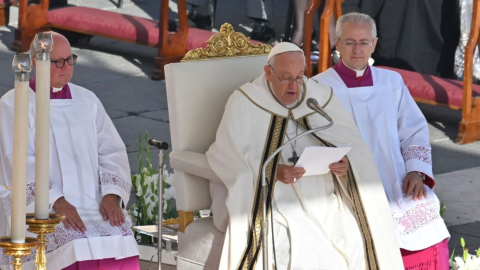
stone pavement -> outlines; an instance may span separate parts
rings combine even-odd
[[[100,98],[118,130],[127,147],[132,172],[138,172],[138,137],[141,132],[148,131],[151,137],[163,141],[170,142],[168,111],[164,81],[154,81],[150,79],[154,65],[153,59],[156,55],[156,49],[94,37],[88,45],[73,45],[73,52],[79,56],[75,69],[75,74],[72,82],[83,86],[91,90]],[[458,145],[454,143],[461,117],[461,112],[420,104],[420,108],[428,120],[431,137],[434,171],[437,183],[436,189],[439,199],[445,203],[446,207],[444,218],[452,236],[449,244],[451,249],[455,246],[458,254],[460,244],[459,238],[464,237],[471,251],[480,248],[480,198],[477,194],[480,190],[480,142],[467,145]],[[18,10],[14,6],[11,10],[11,23],[9,27],[0,27],[0,96],[13,87],[13,73],[11,63],[14,53],[11,48]],[[118,1],[96,0],[69,0],[69,4],[101,8],[144,17],[158,19],[159,13],[159,0],[125,0],[123,8],[119,9],[115,6]],[[225,0],[218,3],[216,27],[226,21],[231,22],[237,31],[248,32],[251,20],[244,17],[243,1]],[[284,29],[287,0],[278,0],[274,22],[274,27],[278,36]],[[153,164],[158,162],[157,151],[152,148]],[[176,2],[171,1],[170,8],[173,15],[176,11]]]

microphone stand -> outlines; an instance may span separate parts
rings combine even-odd
[[[164,166],[163,151],[161,150],[168,150],[168,144],[163,142],[159,142],[151,139],[147,142],[151,145],[156,147],[160,150],[159,153],[159,167],[158,190],[158,216],[157,220],[158,224],[157,223],[158,237],[158,250],[157,248],[158,256],[158,270],[161,270],[162,254],[162,240],[163,206],[163,170]]]
[[[271,269],[267,266],[269,265],[268,260],[268,221],[266,212],[267,204],[267,194],[266,170],[267,164],[281,151],[287,146],[291,143],[306,135],[322,130],[329,128],[333,125],[334,121],[329,117],[325,118],[330,122],[328,125],[323,126],[313,129],[309,130],[294,137],[285,143],[273,152],[267,159],[264,163],[262,169],[262,183],[263,205],[263,216],[261,224],[262,232],[262,241],[263,243],[262,247],[263,251],[263,269],[266,270]],[[270,180],[273,181],[273,179]],[[270,210],[273,211],[273,209]]]

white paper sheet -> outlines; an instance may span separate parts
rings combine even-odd
[[[333,148],[335,147],[311,146],[305,148],[303,152],[295,166],[296,167],[303,167],[306,171],[303,176],[318,175],[327,173],[330,171],[329,166],[330,164],[335,163],[339,161],[348,153],[351,148],[350,146]]]

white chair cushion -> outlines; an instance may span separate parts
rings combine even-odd
[[[172,151],[170,155],[170,165],[174,170],[178,170],[186,173],[191,174],[220,183],[222,183],[218,177],[213,171],[207,161],[206,155],[189,151]]]
[[[185,233],[179,233],[178,239],[177,269],[218,269],[223,245],[225,234],[215,229],[212,217],[198,219],[188,225],[186,229]]]
[[[205,155],[189,151],[173,151],[170,155],[170,164],[173,169],[180,171],[186,178],[186,174],[190,175],[187,177],[199,177],[211,180],[210,186],[211,207],[204,207],[211,209],[214,215],[214,224],[217,229],[224,232],[228,224],[228,215],[226,205],[226,201],[228,192],[225,186],[213,171],[210,166]],[[198,196],[192,195],[194,196],[184,197],[183,201],[186,205],[197,204],[202,201],[207,205],[210,201]]]

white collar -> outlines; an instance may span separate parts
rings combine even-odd
[[[343,60],[342,58],[342,60],[343,64],[348,68],[356,72],[356,77],[359,78],[357,77],[362,77],[364,74],[368,65],[368,63],[362,70],[358,70],[351,68],[346,64],[345,63]]]
[[[52,87],[52,92],[55,93],[59,92],[64,88],[62,87],[60,88]]]

